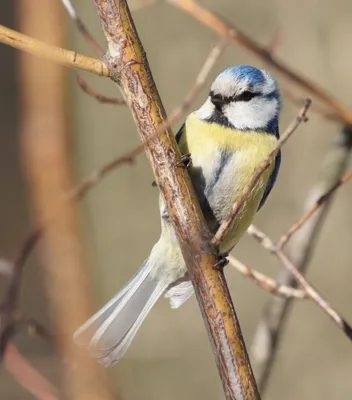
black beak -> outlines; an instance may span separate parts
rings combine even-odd
[[[226,104],[227,104],[227,100],[222,97],[215,95],[216,96],[211,96],[211,101],[214,105],[218,111],[221,111],[223,106]]]

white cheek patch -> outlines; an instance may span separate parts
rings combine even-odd
[[[248,102],[233,102],[224,107],[223,110],[224,114],[230,123],[237,129],[258,129],[266,127],[271,120],[278,114],[278,100],[274,98],[269,100],[264,98],[255,98]]]
[[[204,120],[208,119],[214,114],[215,108],[214,104],[211,101],[209,96],[208,98],[204,104],[195,112],[195,114],[199,119]]]

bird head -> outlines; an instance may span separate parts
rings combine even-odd
[[[277,126],[280,109],[280,97],[277,84],[273,77],[266,71],[245,65],[231,67],[220,73],[212,84],[209,96],[204,104],[196,113],[198,118],[207,121],[220,124],[242,130],[267,130],[271,125]]]

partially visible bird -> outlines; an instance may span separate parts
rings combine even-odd
[[[255,171],[276,144],[279,137],[279,127],[280,99],[278,87],[274,79],[268,72],[244,64],[226,69],[213,82],[209,95],[204,104],[196,111],[190,114],[176,136],[179,147],[182,154],[190,153],[192,161],[189,172],[210,231],[214,234],[221,223],[228,215],[234,203]],[[171,307],[176,308],[183,304],[193,293],[193,287],[187,276],[187,269],[162,196],[160,196],[161,226],[161,235],[150,254],[134,277],[99,311],[77,330],[75,337],[76,343],[87,347],[90,353],[106,366],[114,364],[124,355],[141,324],[160,296],[169,298]],[[220,253],[227,253],[234,247],[251,223],[256,213],[264,204],[276,180],[282,155],[278,153],[275,159],[264,173],[247,198],[232,224],[231,229],[220,245]]]

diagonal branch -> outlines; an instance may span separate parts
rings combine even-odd
[[[228,259],[230,264],[240,273],[244,276],[249,278],[257,285],[267,291],[277,296],[287,298],[291,298],[302,299],[306,298],[306,294],[303,290],[283,285],[278,284],[275,280],[251,268],[244,264],[236,258],[230,255],[229,254]]]
[[[262,175],[269,166],[275,156],[283,145],[295,131],[302,122],[306,122],[307,118],[306,114],[311,103],[311,100],[307,99],[304,105],[299,114],[296,118],[286,130],[278,141],[277,144],[265,159],[260,167],[256,171],[246,186],[241,195],[238,199],[234,204],[230,213],[230,214],[221,225],[213,238],[213,242],[218,245],[219,245],[229,231],[231,227],[233,221],[251,192],[259,180]]]
[[[217,15],[193,0],[167,0],[167,2],[186,12],[202,23],[216,32],[221,36],[229,37],[233,42],[237,43],[258,57],[268,65],[276,70],[298,86],[299,86],[310,94],[315,96],[337,113],[342,121],[347,125],[352,125],[352,111],[344,104],[320,87],[315,83],[310,81],[301,74],[295,71],[283,62],[274,56],[266,47],[261,45],[246,35],[234,26],[227,23]]]
[[[171,220],[180,244],[210,338],[227,399],[260,399],[258,393],[239,325],[223,273],[214,269],[218,250],[211,242],[211,236],[201,211],[187,172],[184,168],[176,167],[181,157],[173,134],[170,129],[165,129],[146,145],[146,151],[153,167],[157,182],[167,205]],[[149,68],[144,50],[139,39],[126,0],[95,0],[96,5],[109,48],[107,59],[111,78],[119,85],[134,118],[143,142],[149,137],[159,131],[159,127],[166,119],[164,110]]]
[[[286,244],[293,235],[314,215],[325,202],[329,200],[331,196],[335,193],[335,191],[348,181],[352,179],[352,171],[348,171],[341,179],[326,192],[317,199],[315,203],[303,214],[301,218],[292,225],[287,231],[287,232],[282,235],[277,244],[277,248],[281,250]]]
[[[352,341],[352,327],[341,316],[323,297],[304,277],[298,269],[292,262],[283,252],[283,251],[277,248],[272,240],[265,234],[252,224],[248,230],[248,233],[252,236],[268,250],[274,254],[280,260],[283,265],[304,290],[309,298],[311,298],[335,323],[346,335]]]

